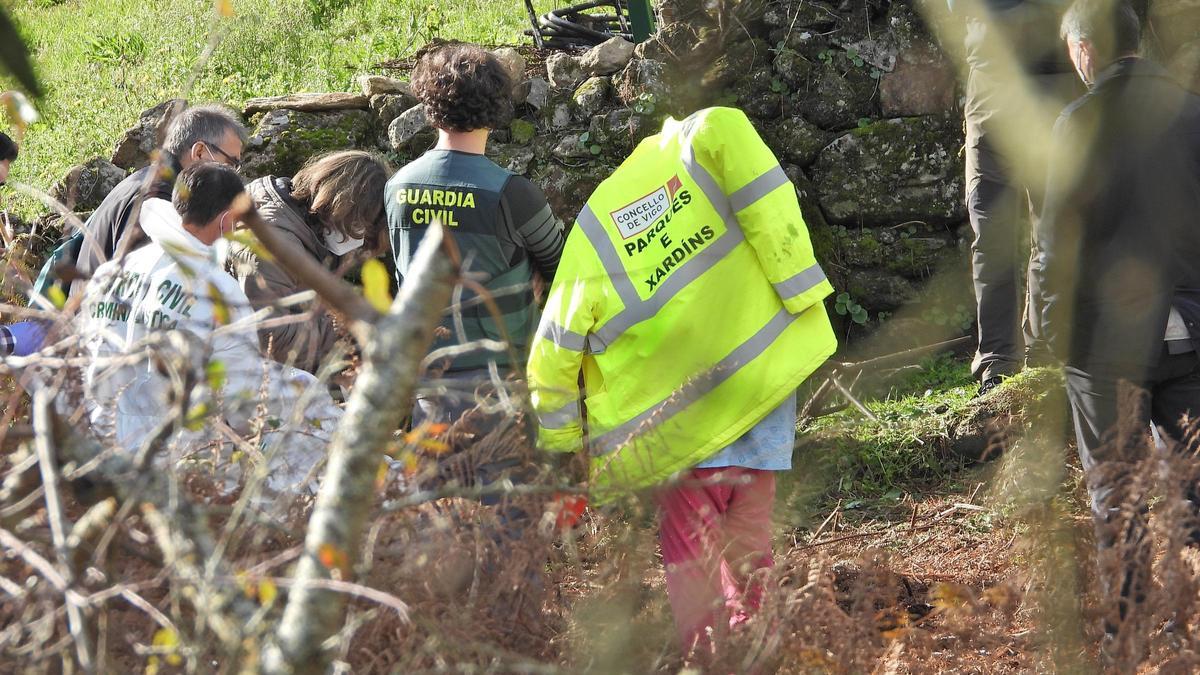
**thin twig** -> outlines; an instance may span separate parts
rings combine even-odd
[[[844,397],[852,404],[865,416],[873,422],[879,422],[879,418],[875,415],[846,388],[840,381],[836,375],[832,375],[828,378]]]
[[[359,597],[393,609],[406,624],[410,621],[408,605],[397,597],[383,591],[359,584],[343,580],[314,578],[308,579],[295,579],[283,577],[272,577],[271,580],[279,586],[284,588],[303,587],[310,587],[323,589]]]
[[[134,606],[148,614],[157,623],[162,627],[172,631],[176,634],[180,632],[170,619],[133,590],[130,588],[124,588],[119,595]]]
[[[78,601],[83,599],[78,593],[69,587],[66,581],[50,562],[32,549],[19,538],[4,528],[0,528],[0,545],[13,551],[50,583],[57,590],[66,594],[73,594]]]
[[[835,507],[814,533],[811,538],[811,541],[816,541],[824,531],[826,527],[838,514],[841,507],[842,501],[840,497]]]
[[[55,550],[62,572],[64,583],[70,586],[74,581],[74,573],[71,562],[71,556],[66,543],[67,535],[62,503],[58,488],[59,474],[53,449],[51,411],[51,392],[45,388],[35,391],[33,423],[35,435],[35,447],[38,458],[46,499],[47,513]],[[80,603],[67,596],[67,612],[69,629],[73,637],[76,654],[80,667],[86,672],[92,672],[94,668],[88,627]]]
[[[841,542],[875,536],[884,535],[894,531],[890,529],[861,533],[850,534],[818,542],[812,543],[799,547],[799,550],[805,550]],[[916,527],[906,531],[908,533],[930,529],[943,524],[941,523],[932,523]]]
[[[476,486],[446,486],[438,489],[417,491],[401,499],[385,501],[380,507],[383,512],[397,511],[448,498],[459,498],[476,499],[494,495],[517,496],[565,494],[586,494],[587,488],[583,486],[565,486],[526,484],[513,484],[500,481],[491,484]]]

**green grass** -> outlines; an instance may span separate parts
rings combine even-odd
[[[407,57],[434,37],[466,40],[490,45],[522,42],[526,15],[520,0],[459,0],[453,3],[412,0],[229,0],[235,16],[217,21],[213,0],[18,0],[10,6],[30,46],[47,94],[36,106],[43,118],[28,130],[11,178],[47,191],[73,164],[98,156],[108,158],[119,135],[137,120],[139,112],[169,98],[179,97],[215,26],[224,36],[188,98],[197,102],[223,101],[238,106],[248,98],[306,91],[355,91],[354,76],[364,72],[382,72],[375,66],[385,60]],[[44,211],[31,200],[11,196],[4,204],[26,218]],[[0,78],[0,89],[12,88],[14,82]],[[11,133],[5,120],[0,128]]]
[[[1008,415],[1025,430],[1006,449],[1006,456],[1016,450],[1062,468],[1062,453],[1048,448],[1064,439],[1054,431],[1065,431],[1062,415],[1065,411],[1060,372],[1046,368],[1029,369],[1007,380],[984,399],[974,401],[976,387],[967,362],[945,355],[924,360],[916,373],[895,382],[885,394],[863,402],[879,421],[872,421],[853,408],[814,420],[799,431],[795,470],[781,477],[778,489],[780,521],[809,526],[813,512],[828,512],[829,503],[840,498],[843,509],[894,506],[905,494],[940,489],[949,485],[976,458],[962,454],[963,421],[984,422],[996,414]],[[1026,474],[1022,476],[997,475],[994,482],[1007,484],[1031,479],[1031,461],[1012,463]],[[1061,480],[1060,471],[1043,480],[1053,489]]]
[[[939,440],[946,437],[950,426],[961,414],[976,391],[967,363],[946,357],[937,357],[923,361],[921,371],[894,385],[885,397],[864,403],[879,420],[873,423],[855,409],[815,420],[807,432],[819,438],[844,438],[847,442],[833,462],[839,476],[837,490],[846,495],[878,496],[896,492],[903,483],[941,477],[947,467],[937,447]]]

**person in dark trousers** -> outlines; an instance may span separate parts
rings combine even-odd
[[[1056,114],[1081,91],[1057,36],[1063,8],[1060,0],[949,0],[952,12],[965,18],[967,75],[965,113],[966,200],[973,233],[972,268],[978,323],[978,348],[971,367],[980,384],[979,395],[985,394],[1007,377],[1019,371],[1025,362],[1038,363],[1048,360],[1046,347],[1038,332],[1039,292],[1032,266],[1028,220],[1035,220],[1041,204],[1045,159],[1036,152],[1043,145],[1032,139],[1048,135]]]
[[[507,341],[510,349],[501,352],[478,346],[436,365],[442,380],[460,384],[442,394],[419,394],[413,422],[452,423],[476,405],[476,386],[506,375],[523,363],[538,318],[532,289],[535,273],[548,282],[553,278],[564,244],[563,226],[553,214],[543,193],[524,177],[505,170],[484,156],[490,130],[508,126],[512,113],[510,77],[493,55],[474,45],[456,44],[431,50],[421,58],[412,75],[413,91],[424,105],[429,121],[440,133],[436,146],[392,176],[385,190],[387,220],[398,280],[402,283],[425,232],[433,223],[440,223],[457,244],[464,260],[464,273],[476,276],[492,295],[501,315],[497,321],[489,306],[468,289],[462,293],[459,311],[446,314],[436,347],[479,344],[482,340]]]
[[[1061,31],[1075,68],[1090,91],[1067,107],[1055,124],[1045,206],[1038,232],[1039,278],[1045,298],[1041,326],[1055,354],[1062,360],[1077,440],[1102,549],[1114,544],[1108,525],[1119,506],[1118,484],[1104,464],[1138,458],[1129,454],[1147,446],[1151,422],[1168,442],[1185,440],[1181,420],[1200,414],[1200,198],[1200,98],[1186,91],[1160,66],[1138,56],[1140,23],[1131,6],[1116,0],[1079,0],[1066,14]],[[1139,593],[1127,578],[1119,583],[1121,602],[1138,599]],[[1138,538],[1145,528],[1134,527],[1131,536]]]
[[[462,273],[475,279],[493,297],[490,303],[465,286],[455,290],[456,305],[445,316],[433,348],[456,347],[462,350],[451,358],[441,359],[426,372],[413,409],[413,428],[457,423],[460,431],[481,440],[490,434],[520,433],[511,407],[503,405],[508,384],[496,385],[523,365],[538,319],[533,288],[536,276],[552,281],[564,246],[563,227],[552,212],[543,193],[526,178],[505,170],[484,156],[490,130],[507,127],[512,116],[511,79],[495,57],[477,46],[453,43],[423,54],[412,74],[411,84],[439,138],[436,146],[398,172],[385,187],[387,221],[398,281],[402,284],[426,230],[437,222],[457,245],[462,257]],[[435,475],[417,480],[440,484],[456,480],[484,488],[507,478],[515,483],[529,482],[532,468],[518,447],[490,454],[487,443],[475,443],[475,452],[454,452],[438,462]],[[482,497],[482,504],[496,507],[502,526],[488,535],[506,552],[510,543],[520,541],[534,521],[530,511],[519,501],[493,492]],[[490,349],[485,343],[507,342],[503,350]],[[474,410],[482,400],[496,408]],[[531,418],[524,417],[523,428],[528,433]],[[540,585],[534,572],[530,584]]]

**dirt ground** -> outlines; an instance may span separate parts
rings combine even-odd
[[[387,594],[385,602],[358,594],[350,604],[345,637],[335,650],[344,672],[678,673],[687,668],[712,673],[953,673],[1196,672],[1198,557],[1172,537],[1171,494],[1138,498],[1150,505],[1147,610],[1128,619],[1137,637],[1106,649],[1101,628],[1113,603],[1097,588],[1095,545],[1078,470],[1061,451],[1048,462],[1067,469],[1052,476],[1056,489],[1048,494],[1020,448],[996,460],[958,471],[934,486],[870,500],[818,499],[804,526],[781,526],[775,540],[776,566],[765,579],[768,591],[757,617],[731,631],[716,657],[685,656],[676,648],[651,509],[646,502],[590,511],[570,536],[560,536],[544,518],[513,542],[499,539],[495,511],[466,500],[446,500],[380,516],[372,523],[361,584]],[[98,605],[94,617],[108,672],[231,672],[238,665],[209,655],[185,597],[172,590],[148,528],[134,514],[115,527],[103,553],[93,550],[85,587],[96,593],[117,583],[130,590]],[[256,639],[264,638],[283,604],[290,566],[300,554],[300,528],[240,531],[229,542],[226,559],[239,576],[235,586],[264,607]],[[25,667],[36,643],[47,654],[70,647],[61,600],[42,585],[20,602],[0,599],[0,647],[9,657],[0,672],[57,672],[57,667]],[[35,512],[13,530],[46,555],[53,555],[43,512]],[[13,554],[0,560],[0,575],[27,585],[38,573]],[[178,647],[163,647],[154,613],[174,621],[180,632]],[[1183,470],[1146,461],[1132,475],[1160,476]],[[1115,663],[1101,649],[1125,650]],[[223,532],[218,508],[212,531]]]

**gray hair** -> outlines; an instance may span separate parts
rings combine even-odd
[[[202,105],[188,108],[176,116],[167,129],[163,143],[163,150],[179,158],[198,141],[211,145],[219,144],[226,132],[231,131],[235,133],[244,145],[247,141],[248,133],[240,119],[229,109],[220,105]]]
[[[1061,36],[1064,40],[1087,41],[1092,44],[1102,59],[1111,61],[1138,51],[1140,44],[1141,21],[1130,3],[1125,0],[1076,0],[1064,15],[1061,27]]]

